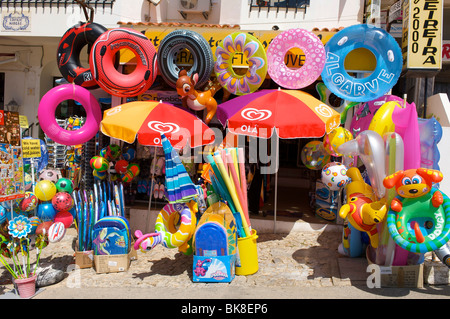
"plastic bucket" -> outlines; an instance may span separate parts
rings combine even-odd
[[[255,229],[253,229],[251,235],[247,237],[238,238],[237,247],[238,245],[238,256],[235,269],[237,275],[249,275],[253,274],[257,272],[259,267],[258,262],[257,248],[256,239],[258,238],[257,233]]]
[[[23,298],[29,298],[33,296],[35,294],[36,290],[36,276],[32,276],[32,277],[21,279],[15,279],[14,282],[15,283],[20,297]]]

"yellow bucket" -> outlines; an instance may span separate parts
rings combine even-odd
[[[243,237],[239,238],[237,243],[238,247],[238,257],[236,261],[236,268],[235,266],[236,275],[249,275],[253,274],[257,272],[259,267],[258,262],[257,248],[256,239],[258,238],[257,233],[255,229],[253,229],[251,235],[247,237]]]

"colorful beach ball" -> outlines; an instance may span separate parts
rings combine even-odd
[[[55,194],[55,195],[52,199],[52,204],[56,211],[66,211],[70,210],[73,206],[74,202],[72,197],[69,193],[63,192],[59,192]]]
[[[38,216],[33,216],[29,218],[31,226],[32,226],[30,234],[35,234],[36,230],[38,226],[41,222],[41,221]]]
[[[307,143],[303,148],[301,152],[301,159],[304,165],[309,169],[313,170],[317,170],[322,169],[324,165],[330,161],[330,155],[325,150],[321,141],[316,140]]]
[[[122,158],[127,161],[130,161],[134,159],[136,155],[136,150],[133,148],[129,146],[122,148]]]
[[[109,161],[105,158],[101,156],[95,156],[90,160],[90,164],[91,168],[95,170],[100,172],[104,172],[108,170],[109,166]]]
[[[68,211],[61,211],[57,213],[54,219],[54,222],[61,222],[66,227],[64,228],[69,228],[72,224],[74,219],[73,215]]]
[[[58,192],[62,192],[71,193],[73,192],[73,184],[71,180],[66,178],[61,178],[56,182],[55,186],[56,186]]]
[[[41,219],[40,220],[44,222],[47,221],[53,221],[57,213],[51,202],[46,202],[44,203],[40,203],[37,208],[37,217]]]
[[[124,160],[120,160],[116,162],[115,169],[117,173],[121,174],[125,174],[127,170],[128,165],[129,165],[128,161]]]
[[[349,131],[343,127],[338,127],[324,136],[323,143],[324,149],[330,154],[334,156],[339,157],[343,155],[337,152],[337,150],[339,146],[353,139],[353,137],[350,131]]]
[[[132,163],[127,166],[127,171],[130,171],[132,173],[133,177],[134,177],[138,176],[140,172],[140,168],[138,164]]]
[[[106,171],[100,172],[102,171],[93,170],[92,173],[96,181],[97,180],[104,180],[106,178],[107,174],[107,172]]]
[[[35,189],[35,194],[39,200],[43,201],[47,201],[51,200],[56,193],[57,191],[56,187],[54,183],[48,180],[41,180],[36,184]]]
[[[4,224],[2,223],[5,222],[7,218],[7,214],[6,209],[2,206],[0,206],[0,224]]]
[[[120,146],[115,144],[112,144],[106,147],[106,158],[113,160],[117,159],[120,155],[121,154],[121,150]]]
[[[347,175],[347,170],[346,166],[339,162],[332,162],[325,165],[322,170],[321,180],[330,190],[335,191],[339,190],[348,183],[350,179]]]
[[[25,197],[20,201],[19,205],[19,209],[24,212],[28,212],[34,210],[36,207],[38,203],[38,199],[36,195],[34,193],[30,192],[26,192],[25,195]]]

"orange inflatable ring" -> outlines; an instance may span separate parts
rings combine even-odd
[[[112,95],[123,97],[133,97],[144,93],[153,83],[157,74],[156,50],[151,41],[143,34],[132,29],[126,28],[116,28],[103,33],[95,42],[91,50],[90,57],[90,66],[92,75],[102,89]],[[135,54],[137,62],[135,70],[129,74],[123,74],[116,70],[115,65],[115,57],[117,52],[122,49],[128,49]]]

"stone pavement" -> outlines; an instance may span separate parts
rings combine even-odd
[[[140,298],[140,294],[130,295],[134,288],[140,288],[142,293],[147,288],[152,288],[154,292],[160,291],[176,297],[177,290],[184,297],[195,291],[203,293],[203,298],[214,298],[221,289],[237,291],[241,289],[265,289],[265,298],[297,298],[286,294],[296,288],[310,288],[314,289],[331,288],[339,295],[340,288],[357,288],[367,291],[366,280],[368,275],[366,271],[367,261],[363,258],[349,258],[341,256],[337,251],[341,238],[339,227],[317,231],[299,230],[294,229],[288,233],[260,233],[257,242],[259,269],[257,273],[247,276],[238,276],[230,283],[193,283],[192,278],[192,256],[187,256],[174,249],[169,249],[159,245],[149,252],[143,253],[139,251],[137,260],[133,260],[127,272],[97,274],[94,268],[80,269],[74,271],[73,245],[76,238],[76,231],[72,226],[60,242],[51,244],[42,251],[41,266],[53,265],[53,268],[67,271],[67,277],[62,281],[54,285],[45,287],[42,292],[33,297],[37,299],[56,298],[109,298],[115,298],[130,290],[128,297]],[[11,277],[4,267],[0,267],[0,295],[12,289]],[[213,287],[216,295],[207,295]],[[448,292],[442,292],[442,296],[448,296]],[[110,292],[117,291],[115,295]]]

